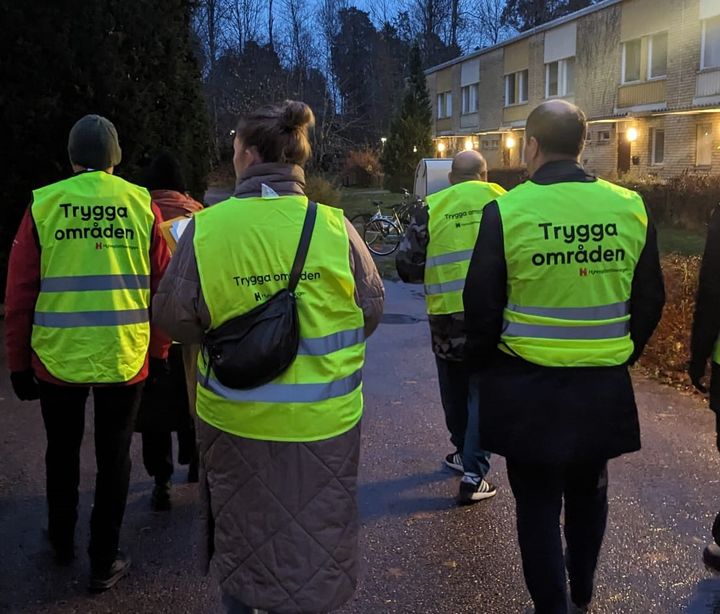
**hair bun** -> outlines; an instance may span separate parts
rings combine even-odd
[[[281,118],[281,125],[285,130],[292,131],[309,126],[313,125],[315,120],[314,115],[310,107],[302,101],[293,101],[289,100],[284,103]]]

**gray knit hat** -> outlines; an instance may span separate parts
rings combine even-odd
[[[102,116],[91,114],[83,117],[75,123],[70,132],[68,142],[68,154],[72,163],[91,169],[102,170],[118,165],[121,161],[122,153],[119,145],[117,132],[112,122]]]

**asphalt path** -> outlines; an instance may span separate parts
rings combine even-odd
[[[531,605],[523,582],[514,524],[514,509],[502,459],[494,457],[491,477],[500,486],[497,497],[470,507],[455,507],[458,477],[442,467],[441,458],[451,450],[445,430],[421,293],[415,288],[388,281],[385,321],[369,342],[365,375],[366,411],[363,426],[360,491],[362,565],[359,590],[341,613],[519,613]],[[86,593],[88,562],[82,555],[71,568],[55,568],[42,532],[45,525],[44,478],[44,432],[38,404],[15,401],[4,367],[0,379],[0,612],[87,613],[200,613],[221,611],[215,583],[200,573],[197,551],[197,495],[195,485],[184,483],[186,468],[176,470],[172,512],[155,514],[148,506],[152,483],[142,468],[139,437],[133,442],[133,471],[122,542],[133,558],[133,572],[112,590],[96,597]],[[610,462],[610,523],[599,566],[593,613],[720,613],[720,580],[705,570],[700,558],[715,513],[720,505],[720,457],[714,447],[714,418],[698,397],[683,394],[635,374],[643,436],[643,451]],[[78,553],[85,551],[94,477],[92,412],[89,406],[82,462]]]

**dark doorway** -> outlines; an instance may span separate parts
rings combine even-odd
[[[626,133],[618,133],[618,145],[617,168],[619,174],[627,173],[629,171],[631,162],[631,144],[627,138]]]

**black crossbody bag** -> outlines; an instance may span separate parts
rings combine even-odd
[[[205,333],[203,344],[203,352],[207,366],[206,385],[212,369],[217,380],[224,386],[235,389],[252,389],[270,382],[287,370],[298,353],[300,334],[295,292],[304,267],[317,215],[317,203],[309,201],[300,239],[290,274],[288,287],[279,291],[266,302],[246,313],[236,317]]]

